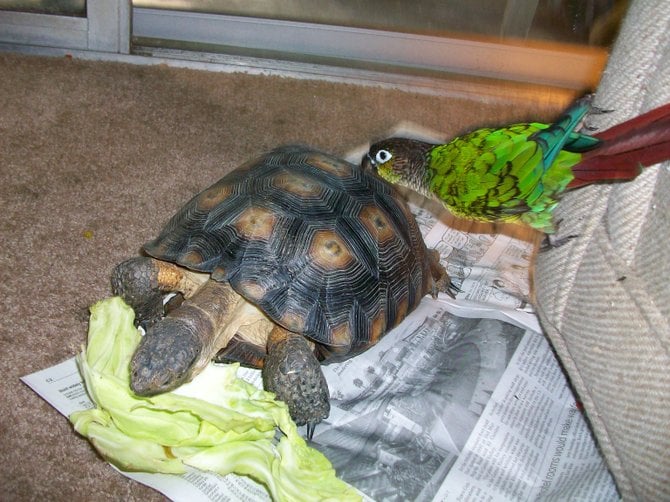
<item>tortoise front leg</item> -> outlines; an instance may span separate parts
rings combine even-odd
[[[265,389],[275,393],[276,397],[287,404],[291,416],[297,425],[307,425],[307,437],[311,440],[316,424],[328,417],[330,409],[328,387],[319,362],[314,354],[313,349],[304,337],[276,325],[268,337],[267,346],[267,355],[262,372],[263,381]]]
[[[146,330],[157,321],[163,317],[163,294],[179,291],[187,298],[194,294],[207,278],[206,274],[191,272],[174,264],[147,257],[135,257],[118,264],[112,272],[111,282],[113,294],[122,297],[126,303],[132,307],[136,316],[136,324],[141,326]]]

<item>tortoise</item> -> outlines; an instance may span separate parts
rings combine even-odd
[[[233,362],[262,369],[263,386],[287,404],[296,425],[305,425],[310,439],[316,424],[329,415],[329,390],[319,364],[348,359],[373,345],[417,306],[423,296],[449,290],[450,283],[436,251],[427,249],[414,218],[405,202],[393,187],[373,173],[325,153],[301,146],[286,146],[270,152],[235,169],[213,185],[196,195],[171,218],[157,237],[143,246],[144,254],[122,262],[112,271],[112,289],[136,311],[136,321],[147,329],[131,361],[131,388],[139,396],[149,396],[171,390],[191,379],[211,361]],[[163,296],[170,292],[182,293],[183,303],[164,316]]]

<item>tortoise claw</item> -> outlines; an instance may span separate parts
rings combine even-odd
[[[315,430],[317,424],[313,422],[311,422],[306,424],[306,437],[308,442],[312,441]]]
[[[441,280],[434,282],[433,288],[431,294],[431,296],[435,299],[437,298],[439,293],[443,292],[449,295],[451,298],[455,299],[458,293],[463,291],[453,282],[449,276],[445,274]]]
[[[449,278],[449,281],[446,287],[445,291],[451,298],[456,299],[457,294],[462,292],[461,288],[457,287]]]

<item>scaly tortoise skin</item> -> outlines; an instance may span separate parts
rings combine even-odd
[[[262,369],[264,387],[286,403],[297,424],[307,424],[310,437],[315,424],[329,415],[329,392],[318,362],[344,361],[373,345],[417,306],[424,295],[446,288],[449,280],[434,251],[427,250],[413,215],[395,189],[374,174],[329,155],[302,147],[283,147],[243,165],[194,197],[173,216],[157,238],[143,246],[149,257],[135,257],[117,266],[112,275],[113,292],[123,297],[136,311],[137,321],[148,328],[131,362],[131,387],[137,395],[151,395],[171,390],[189,380],[210,361],[235,361]],[[186,298],[180,306],[163,318],[162,294],[179,290]]]

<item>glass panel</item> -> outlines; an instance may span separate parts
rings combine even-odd
[[[86,0],[0,0],[0,10],[19,11],[25,12],[46,14],[81,17],[86,17]]]
[[[178,10],[287,20],[451,37],[479,35],[488,37],[523,38],[605,46],[612,41],[629,0],[423,0],[412,2],[405,0],[279,0],[133,0],[133,7]]]

